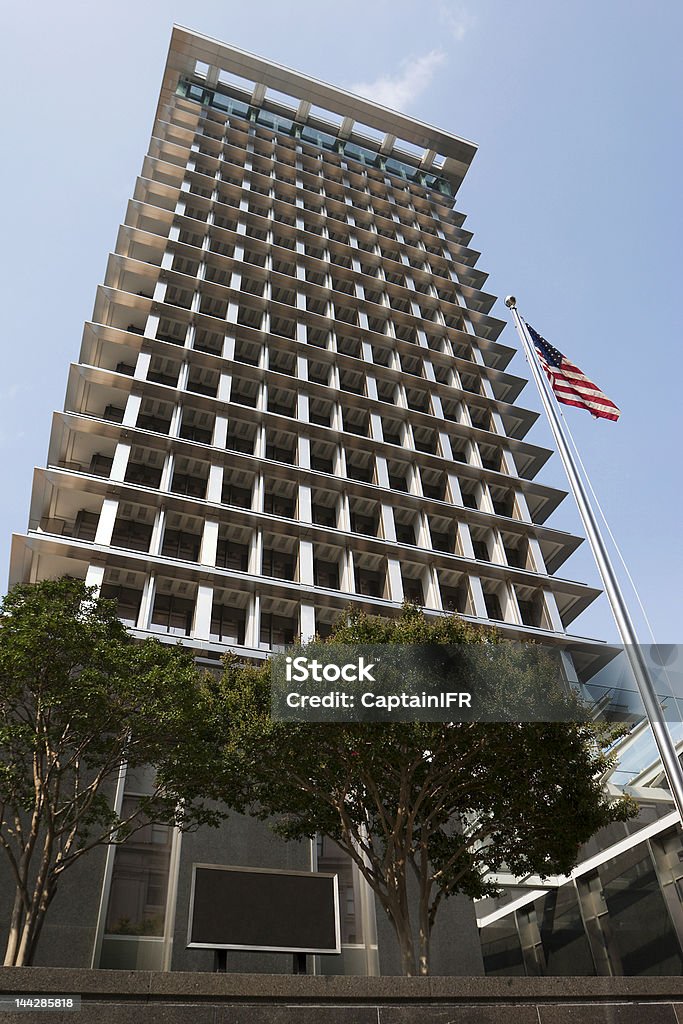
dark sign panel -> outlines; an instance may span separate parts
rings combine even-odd
[[[338,881],[338,875],[330,874],[194,864],[193,869],[188,948],[235,949],[284,952],[341,953]]]

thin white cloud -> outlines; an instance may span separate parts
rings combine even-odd
[[[368,98],[381,105],[400,111],[408,110],[415,101],[429,86],[439,66],[444,62],[446,55],[443,51],[435,49],[420,57],[406,59],[401,64],[401,69],[398,74],[381,76],[373,81],[356,83],[350,86],[350,91]]]
[[[461,42],[467,33],[475,23],[475,17],[465,9],[464,5],[459,3],[445,2],[440,5],[439,10],[439,19],[449,33],[457,42]]]

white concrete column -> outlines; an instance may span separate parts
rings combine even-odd
[[[235,348],[235,337],[231,334],[227,334],[224,338],[221,357],[228,360],[234,360]]]
[[[426,606],[438,610],[443,610],[437,570],[434,566],[427,566],[423,579],[423,586],[425,593],[425,598]]]
[[[260,621],[261,615],[260,596],[254,593],[250,598],[247,608],[245,627],[245,646],[256,649],[260,648]]]
[[[343,422],[343,413],[341,404],[336,401],[333,405],[330,425],[333,431],[343,431],[344,427]]]
[[[116,447],[109,479],[116,481],[124,481],[131,449],[131,445],[123,442],[119,442]]]
[[[561,618],[555,595],[551,590],[542,590],[544,608],[549,624],[549,628],[554,631],[564,633],[566,630]]]
[[[429,360],[425,360],[423,367],[424,378],[429,381],[436,382],[436,376],[432,362]],[[422,331],[418,331],[418,335],[422,335],[424,339],[424,343],[425,347],[428,347],[428,343]]]
[[[264,508],[265,492],[265,479],[263,473],[256,474],[252,497],[252,511],[257,512],[263,512]]]
[[[377,479],[378,486],[389,489],[390,485],[387,460],[384,456],[376,455],[375,459]]]
[[[299,521],[305,523],[311,524],[313,522],[312,515],[312,490],[310,486],[305,484],[300,484],[298,492],[298,507],[297,512]]]
[[[299,544],[298,575],[299,582],[303,584],[313,586],[314,582],[313,561],[313,544],[311,540],[300,539]]]
[[[490,550],[491,561],[496,564],[503,565],[507,565],[507,559],[500,531],[496,529],[492,529],[492,542]]]
[[[453,460],[452,450],[449,435],[443,431],[438,431],[438,449],[440,456],[449,461]]]
[[[372,412],[370,414],[370,430],[372,439],[377,442],[384,442],[381,417],[378,413]]]
[[[480,452],[477,443],[469,438],[465,444],[465,450],[466,460],[468,464],[473,465],[479,468],[483,468]],[[463,406],[463,412],[469,416],[468,412],[465,406]]]
[[[151,314],[147,317],[144,329],[144,337],[149,338],[156,338],[158,328],[159,326],[160,316]]]
[[[107,546],[111,544],[111,540],[119,505],[119,500],[105,498],[101,509],[94,541],[95,544]]]
[[[302,603],[300,607],[300,632],[301,638],[304,643],[309,641],[315,636],[316,630],[315,609],[314,605],[307,603]]]
[[[376,401],[379,400],[376,377],[368,376],[366,379],[366,392],[368,399]]]
[[[348,496],[345,492],[339,495],[338,502],[338,519],[337,528],[341,531],[350,533],[351,527],[350,506]]]
[[[517,476],[517,471],[514,457],[508,448],[502,447],[501,450],[501,471],[512,476]]]
[[[266,429],[265,425],[262,425],[257,428],[257,433],[254,454],[256,458],[265,458],[267,441],[266,438]]]
[[[161,476],[159,488],[162,491],[170,491],[172,481],[174,472],[174,454],[169,452],[166,456]]]
[[[417,546],[425,548],[429,550],[432,546],[431,541],[431,537],[427,513],[421,512],[418,515],[418,521],[416,533],[416,542]]]
[[[479,618],[488,618],[488,614],[485,603],[483,589],[480,578],[475,576],[470,576],[468,579],[470,602],[472,606],[472,614]]]
[[[217,547],[219,535],[219,524],[217,521],[207,520],[204,523],[199,558],[199,563],[204,565],[215,566],[216,562]]]
[[[463,505],[462,496],[459,479],[456,474],[450,472],[447,474],[448,482],[447,486],[449,499],[452,504],[459,505]]]
[[[188,384],[190,366],[189,362],[186,361],[181,364],[178,377],[177,388],[182,391],[187,390],[187,382]]]
[[[222,490],[224,469],[223,466],[212,464],[209,469],[209,473],[206,496],[206,500],[215,503],[221,503],[222,497]]]
[[[213,587],[203,584],[199,584],[196,597],[194,619],[192,630],[192,634],[194,638],[208,641],[210,637],[210,631],[213,600]]]
[[[387,579],[390,601],[398,603],[402,603],[404,599],[404,593],[400,566],[400,562],[397,559],[387,558]]]
[[[343,554],[341,563],[340,586],[341,590],[348,593],[354,593],[356,588],[355,585],[355,575],[353,557],[351,550],[347,549]]]
[[[501,435],[506,436],[506,430],[500,413],[495,409],[491,409],[491,421],[492,431]],[[490,386],[489,382],[484,379],[484,382]]]
[[[297,441],[297,465],[301,468],[306,469],[310,469],[310,438],[299,434]]]
[[[303,344],[307,343],[307,332],[308,328],[306,322],[299,320],[295,324],[296,334],[296,341]]]
[[[528,545],[531,564],[530,568],[539,573],[547,573],[547,569],[540,544],[536,537],[528,537]]]
[[[228,420],[226,416],[222,415],[216,415],[214,425],[212,439],[212,446],[221,449],[225,449],[227,445],[228,429]]]
[[[106,566],[97,564],[90,564],[86,573],[85,584],[88,587],[92,587],[96,588],[96,596],[99,596],[104,581],[105,567]]]
[[[422,496],[422,490],[420,474],[416,464],[412,463],[411,462],[407,476],[409,493],[415,495]]]
[[[500,587],[498,592],[504,621],[522,625],[522,616],[518,604],[514,586],[508,582],[504,582]]]
[[[180,403],[174,406],[169,429],[169,437],[179,437],[179,434],[182,421],[183,407]]]
[[[477,507],[482,511],[490,513],[494,513],[493,503],[491,497],[489,488],[487,484],[483,482],[479,482],[476,487],[476,495]]]
[[[134,375],[135,379],[146,379],[151,362],[151,352],[145,351],[140,351],[137,357]]]
[[[248,572],[253,575],[261,575],[262,571],[263,545],[263,533],[261,529],[255,529],[251,536],[249,547]]]
[[[146,630],[150,628],[155,592],[155,577],[151,574],[145,581],[137,623],[137,629]]]
[[[407,450],[415,450],[414,436],[411,423],[406,420],[403,420],[400,426],[400,431],[401,447]]]
[[[342,445],[338,445],[336,449],[333,468],[334,474],[340,479],[346,479],[347,475],[345,453],[344,449]]]
[[[165,527],[166,512],[165,508],[161,507],[156,512],[155,520],[150,541],[150,547],[149,552],[152,556],[160,554],[163,544],[163,539]]]
[[[566,679],[572,684],[578,688],[580,684],[572,656],[569,652],[562,650],[560,652],[560,658]]]
[[[520,490],[515,490],[514,495],[514,511],[520,520],[527,523],[532,523],[532,518],[528,506],[525,494]]]
[[[230,400],[232,377],[231,373],[221,372],[217,392],[217,399],[222,402],[229,402]]]
[[[470,559],[475,558],[469,525],[461,521],[457,526],[458,534],[458,546],[460,547],[463,557]]]
[[[135,394],[129,394],[127,400],[122,423],[123,426],[129,426],[134,427],[137,421],[138,415],[142,402],[142,396]]]
[[[432,392],[430,397],[431,413],[435,418],[444,419],[443,409],[440,397],[436,392]],[[429,365],[431,369],[431,363],[424,365]]]
[[[381,508],[381,525],[382,535],[385,540],[392,542],[396,541],[395,523],[392,506],[382,503]]]

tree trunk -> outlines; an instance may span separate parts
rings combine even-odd
[[[431,890],[431,885],[428,856],[426,846],[421,851],[419,866],[415,865],[417,869],[419,886],[419,947],[418,960],[419,974],[424,977],[430,974],[430,948],[431,928],[429,899]]]
[[[419,952],[418,964],[420,976],[427,976],[430,972],[430,944],[431,932],[429,920],[429,906],[425,905],[425,901],[421,898],[420,905]]]
[[[25,965],[29,966],[33,965],[35,955],[42,928],[50,905],[56,890],[56,882],[48,885],[43,893],[34,918],[33,927],[27,945],[25,960]]]
[[[18,885],[15,887],[15,895],[10,922],[9,932],[4,961],[4,966],[15,966],[23,920],[24,901],[22,892]]]
[[[34,926],[36,911],[35,905],[32,901],[32,904],[24,919],[23,925],[21,932],[19,945],[16,953],[15,966],[27,966],[31,963],[28,958],[31,944],[31,937]]]
[[[403,915],[395,915],[390,913],[390,917],[396,934],[400,949],[402,973],[406,976],[415,976],[416,972],[415,956],[412,932],[410,920]]]
[[[395,932],[400,950],[402,971],[404,976],[416,976],[416,968],[415,953],[407,893],[407,880],[404,872],[399,872],[399,877],[395,879],[395,884],[392,895],[382,900]]]

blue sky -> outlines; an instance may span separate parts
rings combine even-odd
[[[120,0],[116,5],[42,3],[8,9],[3,18],[5,158],[2,165],[4,372],[0,381],[0,453],[7,483],[0,513],[0,567],[8,564],[10,534],[26,527],[33,466],[45,463],[52,410],[62,408],[69,361],[77,359],[82,331],[146,150],[171,28],[174,21],[367,96],[477,142],[480,149],[458,197],[494,294],[515,293],[526,319],[602,386],[623,411],[617,425],[568,409],[568,420],[661,643],[681,639],[679,585],[682,569],[679,365],[681,314],[681,123],[683,6],[673,0],[645,4],[622,0],[555,2],[493,0],[348,3],[188,3]],[[575,632],[611,639],[616,635],[604,597],[575,623]],[[594,584],[598,578],[587,549],[578,552],[562,574]],[[570,497],[556,511],[551,524],[582,532]],[[563,487],[560,461],[555,455],[540,479]],[[542,423],[529,436],[541,445],[551,441]],[[540,408],[531,384],[521,396],[528,407]],[[523,356],[517,355],[510,369],[525,375]],[[518,344],[511,325],[501,340]],[[494,311],[508,318],[501,298]]]

